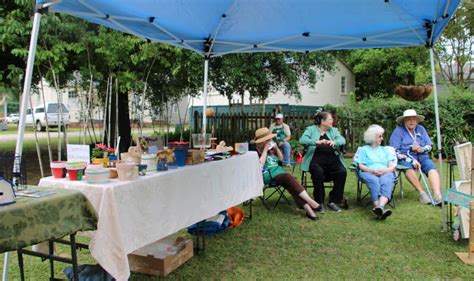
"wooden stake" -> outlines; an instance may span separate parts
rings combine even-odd
[[[466,264],[474,265],[474,201],[471,200],[470,207],[470,217],[469,240],[468,251],[467,253],[459,252],[454,253]],[[473,195],[474,193],[474,151],[470,153],[472,153],[471,160],[471,195]]]

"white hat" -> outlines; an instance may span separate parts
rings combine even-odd
[[[405,118],[411,117],[415,117],[419,120],[417,121],[420,122],[424,121],[425,117],[422,115],[417,115],[416,111],[413,109],[408,109],[404,111],[403,115],[396,118],[396,122],[399,123],[403,122]]]
[[[279,113],[275,115],[275,119],[283,119],[283,114],[281,113]]]

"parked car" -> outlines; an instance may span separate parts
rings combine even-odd
[[[25,122],[27,126],[30,125],[34,127],[38,131],[44,131],[47,123],[50,128],[57,128],[60,123],[63,128],[70,124],[70,118],[69,111],[64,104],[60,107],[58,103],[46,103],[46,111],[44,106],[33,107],[33,114],[31,109],[27,109],[26,120]],[[46,122],[46,115],[47,119],[48,122]],[[62,116],[60,113],[61,110]]]
[[[11,114],[5,118],[5,121],[8,123],[12,123],[17,124],[19,121],[19,114]]]

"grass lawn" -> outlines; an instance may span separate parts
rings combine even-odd
[[[259,200],[254,201],[254,218],[236,229],[230,230],[207,240],[205,253],[202,257],[197,255],[166,278],[172,280],[205,280],[212,279],[237,280],[262,279],[266,280],[325,279],[408,279],[423,280],[446,279],[472,280],[474,276],[474,267],[464,265],[453,253],[468,250],[466,241],[454,242],[448,233],[441,232],[441,208],[418,204],[418,196],[405,180],[405,198],[401,201],[398,189],[396,193],[397,205],[392,216],[385,221],[375,220],[367,203],[362,206],[356,205],[356,183],[354,174],[350,173],[346,185],[346,194],[350,201],[350,209],[339,214],[328,212],[322,215],[320,221],[311,221],[304,216],[304,212],[293,205],[282,203],[273,211],[267,211]],[[33,257],[26,257],[26,275],[28,280],[47,280],[49,276],[49,263]],[[9,270],[11,280],[19,280],[16,254],[12,254]],[[80,251],[79,256],[80,264],[96,263],[88,251]],[[132,280],[160,280],[160,278],[132,273]],[[56,277],[62,277],[63,264],[56,263]],[[67,247],[57,247],[60,254],[69,255]],[[80,238],[80,242],[87,242],[87,238]],[[3,265],[3,254],[0,261]]]

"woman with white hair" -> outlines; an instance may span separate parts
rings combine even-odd
[[[384,129],[378,125],[372,125],[364,132],[364,140],[366,145],[358,149],[354,157],[354,161],[358,168],[358,176],[368,187],[374,206],[372,210],[376,216],[383,220],[392,214],[391,209],[385,209],[385,206],[390,200],[395,181],[395,177],[394,170],[396,166],[396,157],[394,149],[390,147],[382,146]]]

